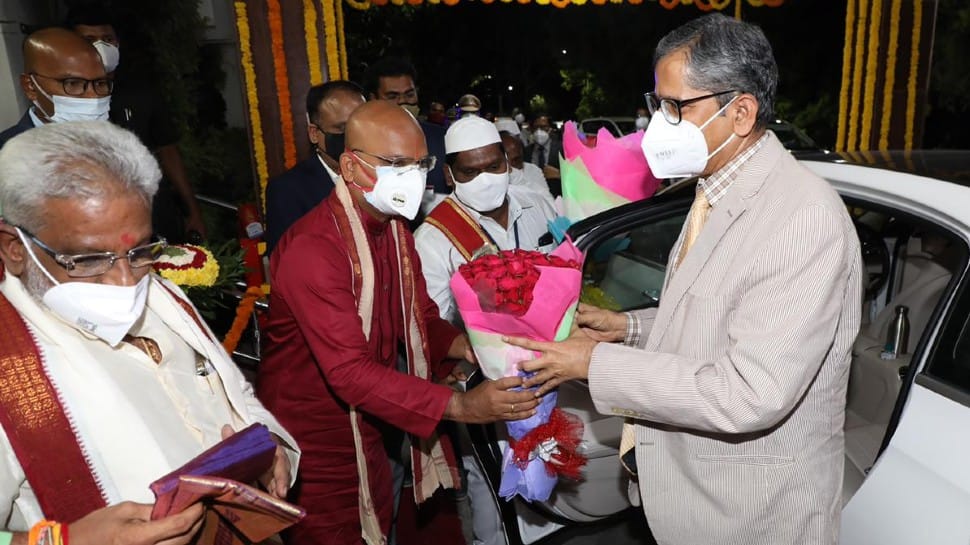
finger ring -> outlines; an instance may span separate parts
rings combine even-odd
[[[514,413],[515,411],[515,403],[511,404],[511,408],[510,413]]]

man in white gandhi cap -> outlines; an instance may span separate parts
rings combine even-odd
[[[460,265],[469,261],[472,255],[488,244],[500,250],[524,249],[529,250],[547,250],[551,248],[539,248],[539,238],[548,231],[547,221],[556,215],[551,205],[526,187],[510,185],[510,166],[498,131],[493,123],[476,116],[459,119],[451,125],[445,135],[446,164],[444,170],[446,182],[454,192],[435,207],[415,233],[415,244],[421,260],[429,294],[438,306],[443,318],[460,325],[460,320],[449,286],[450,279]]]
[[[429,295],[438,305],[441,317],[460,327],[462,323],[448,283],[458,268],[484,247],[491,246],[498,250],[516,249],[550,251],[552,246],[539,247],[539,238],[548,231],[548,222],[556,216],[550,201],[529,187],[509,183],[513,171],[496,124],[476,116],[459,119],[450,126],[445,136],[446,162],[444,173],[446,181],[455,191],[435,207],[415,233],[415,245],[420,257]],[[560,405],[581,417],[591,431],[587,440],[592,453],[584,481],[568,492],[564,486],[550,507],[566,519],[590,521],[628,506],[625,488],[619,484],[622,476],[614,466],[621,422],[613,418],[597,415],[581,385],[569,383],[560,393]],[[464,448],[463,464],[468,474],[468,494],[471,504],[475,545],[505,544],[505,535],[494,496],[469,448]],[[537,525],[525,523],[520,516],[519,523],[521,536],[529,542],[561,527],[548,520]],[[608,430],[606,444],[601,444],[604,433],[591,434],[595,429]]]

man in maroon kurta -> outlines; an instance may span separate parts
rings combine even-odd
[[[300,544],[360,544],[361,519],[358,495],[359,476],[349,410],[352,405],[363,415],[360,432],[371,498],[384,536],[390,529],[393,497],[391,471],[379,426],[382,421],[418,437],[429,437],[442,419],[477,423],[530,417],[537,402],[531,393],[507,391],[520,385],[521,380],[514,377],[486,383],[464,394],[428,380],[396,371],[398,341],[406,341],[406,313],[402,310],[401,262],[393,233],[401,218],[383,213],[363,197],[374,188],[378,179],[373,166],[389,165],[392,159],[423,159],[429,154],[419,126],[407,111],[379,101],[361,106],[351,117],[346,130],[348,152],[341,156],[341,168],[353,205],[342,202],[338,190],[290,228],[282,238],[271,259],[272,288],[266,344],[258,379],[258,396],[296,438],[303,451],[295,501],[307,509],[307,518],[294,528],[287,541]],[[439,316],[437,307],[427,294],[413,240],[406,229],[399,229],[402,253],[406,252],[414,271],[415,314],[425,323],[426,357],[431,370],[446,358],[470,357],[467,338]],[[364,333],[355,288],[354,250],[341,232],[341,215],[348,209],[359,217],[373,263],[374,296],[369,340]]]

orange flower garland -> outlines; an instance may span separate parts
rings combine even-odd
[[[279,0],[267,0],[267,14],[271,38],[272,53],[275,72],[275,81],[280,111],[280,122],[283,142],[284,156],[284,163],[286,168],[290,168],[296,164],[297,158],[289,88],[289,82],[283,38],[283,29],[281,9]]]
[[[672,10],[679,6],[688,6],[692,5],[705,12],[714,10],[722,11],[733,3],[736,8],[736,17],[740,12],[741,5],[746,2],[753,7],[777,7],[782,5],[785,0],[655,0],[659,5],[668,10]],[[589,1],[594,5],[619,4],[627,3],[633,5],[642,5],[644,0],[500,0],[504,3],[510,3],[514,1],[523,5],[533,3],[541,5],[552,5],[558,8],[564,8],[571,5],[576,6],[583,6]],[[344,0],[352,7],[359,10],[366,10],[372,6],[403,5],[420,5],[425,2],[432,4],[444,3],[445,5],[452,6],[458,5],[462,0]],[[495,0],[477,0],[486,5],[495,3]],[[463,0],[467,2],[476,0]]]
[[[248,287],[236,309],[236,315],[228,333],[226,335],[222,344],[227,353],[231,355],[238,345],[239,342],[255,309],[256,300],[263,295],[263,289],[260,287]]]

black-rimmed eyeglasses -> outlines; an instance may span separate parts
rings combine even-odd
[[[65,95],[72,96],[83,96],[90,85],[96,95],[103,97],[111,95],[113,90],[113,80],[105,78],[94,79],[92,80],[76,77],[57,78],[36,73],[31,73],[32,76],[53,80],[59,82],[63,89]]]
[[[161,237],[156,237],[156,240],[148,244],[132,248],[122,255],[111,252],[99,252],[80,254],[66,254],[58,252],[47,245],[23,227],[17,227],[22,233],[66,270],[68,276],[78,278],[98,276],[108,272],[117,260],[127,259],[131,270],[140,269],[153,265],[167,245],[167,241]]]
[[[702,96],[681,100],[660,97],[654,92],[648,92],[644,94],[648,110],[652,117],[658,110],[663,114],[665,119],[672,125],[676,125],[680,123],[682,119],[682,107],[699,101],[720,96],[731,93],[735,93],[737,90],[727,90]]]

